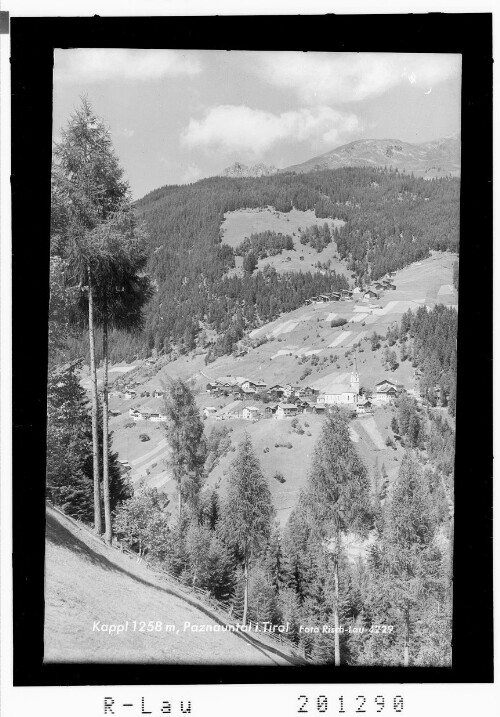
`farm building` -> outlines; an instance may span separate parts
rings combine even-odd
[[[353,294],[353,292],[352,290],[342,289],[341,292],[341,298],[345,299],[349,299],[352,298]]]
[[[379,298],[377,293],[376,292],[372,290],[368,290],[363,294],[363,298],[366,299],[377,299]]]
[[[208,406],[210,407],[206,407],[203,409],[203,413],[206,417],[210,416],[213,416],[217,411],[218,410],[214,407]]]
[[[277,408],[277,404],[271,405],[273,404],[270,404],[266,406],[265,411],[265,416],[268,417],[272,417],[276,412]]]
[[[136,391],[134,390],[127,390],[124,395],[125,400],[129,400],[137,398],[136,397]]]
[[[129,416],[133,418],[135,415],[140,413],[138,409],[129,408]]]
[[[297,407],[293,404],[283,403],[285,404],[279,404],[276,410],[276,418],[281,419],[288,417],[295,416],[297,415],[298,411]]]
[[[156,398],[160,398],[164,396],[164,392],[161,390],[156,389],[153,393],[153,397]]]
[[[218,391],[219,387],[219,386],[217,383],[213,382],[208,382],[206,386],[206,392],[208,393],[212,393]]]
[[[311,406],[311,412],[317,414],[325,414],[326,412],[326,405],[321,403],[316,403]]]

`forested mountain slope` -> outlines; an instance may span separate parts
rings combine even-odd
[[[339,256],[346,262],[356,281],[362,284],[428,256],[430,249],[457,251],[459,242],[459,206],[460,184],[458,179],[446,178],[428,181],[405,174],[381,169],[349,167],[310,173],[238,178],[214,177],[186,186],[167,186],[151,192],[135,204],[138,215],[145,222],[150,244],[149,271],[158,290],[146,310],[145,330],[140,336],[114,337],[112,361],[118,361],[148,355],[153,348],[169,353],[173,349],[188,352],[198,345],[208,345],[203,329],[220,338],[213,350],[215,356],[230,352],[246,331],[301,306],[309,296],[346,287],[346,277],[329,270],[298,272],[248,271],[242,276],[227,275],[235,263],[234,249],[223,243],[222,223],[226,213],[244,208],[272,207],[281,212],[313,210],[318,218],[338,218],[346,223],[332,232]],[[318,260],[322,258],[319,243]]]

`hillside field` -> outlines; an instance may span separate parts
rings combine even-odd
[[[280,212],[271,207],[261,209],[245,209],[227,212],[221,225],[222,241],[234,249],[240,245],[244,239],[252,234],[267,231],[291,235],[294,242],[294,250],[283,250],[281,254],[258,260],[257,270],[261,270],[266,265],[270,265],[279,272],[292,271],[315,271],[317,262],[324,263],[330,261],[330,268],[349,278],[349,273],[344,262],[338,259],[337,250],[334,241],[330,244],[320,253],[308,245],[301,244],[299,240],[299,229],[305,229],[314,225],[322,226],[325,222],[329,224],[330,229],[344,225],[344,221],[337,219],[322,219],[317,217],[312,209],[304,211],[293,209],[289,212]],[[235,256],[236,267],[228,272],[228,275],[243,275],[243,257]]]

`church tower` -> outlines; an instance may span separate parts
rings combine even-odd
[[[360,383],[359,376],[357,368],[357,360],[355,357],[355,364],[354,369],[351,374],[351,382],[350,380],[351,390],[353,391],[358,395],[359,395]]]

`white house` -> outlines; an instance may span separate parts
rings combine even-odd
[[[241,385],[241,388],[246,392],[250,392],[255,393],[257,390],[255,382],[249,380],[245,380]]]
[[[206,417],[211,416],[213,416],[216,412],[217,411],[216,407],[214,407],[208,406],[210,407],[205,407],[203,410],[203,412]]]
[[[253,420],[257,418],[259,414],[259,410],[258,408],[253,406],[251,406],[243,408],[242,413],[242,418],[248,420]]]
[[[153,422],[166,422],[167,418],[167,416],[160,413],[152,412],[150,415],[150,420]]]

